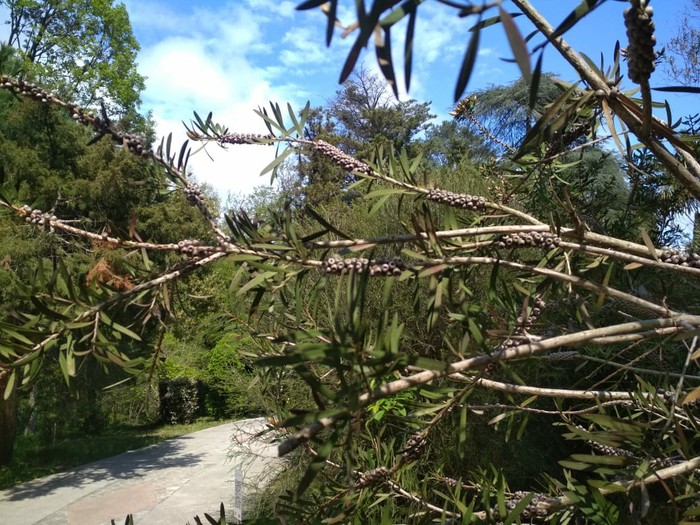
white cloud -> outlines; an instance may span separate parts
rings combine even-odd
[[[294,107],[301,107],[301,90],[292,82],[287,81],[282,84],[275,80],[289,73],[288,64],[272,65],[269,57],[263,62],[259,60],[259,54],[274,55],[274,43],[266,42],[264,22],[269,18],[260,15],[259,10],[267,9],[271,3],[264,0],[247,0],[250,8],[238,3],[212,9],[195,8],[190,14],[169,13],[170,21],[164,22],[152,14],[159,4],[139,4],[131,14],[136,33],[149,33],[151,42],[143,47],[139,57],[139,71],[148,77],[143,98],[145,108],[153,111],[159,137],[173,133],[173,144],[179,144],[186,139],[182,121],[188,122],[195,110],[203,117],[211,110],[215,121],[226,126],[233,132],[266,133],[267,129],[253,110],[271,101],[290,101]],[[248,193],[257,185],[267,183],[270,177],[260,178],[259,173],[274,157],[274,148],[262,146],[229,146],[226,151],[211,143],[206,147],[214,162],[202,151],[190,159],[190,166],[196,178],[213,186],[224,199],[228,192]],[[282,16],[291,13],[292,2],[280,2],[275,12]],[[304,47],[303,40],[297,48],[308,61],[312,48]],[[299,34],[307,40],[312,37],[302,29]],[[315,57],[323,62],[325,57]],[[194,151],[200,144],[193,144]]]

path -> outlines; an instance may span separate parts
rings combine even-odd
[[[228,516],[232,516],[237,505],[234,499],[234,472],[242,467],[244,485],[261,484],[266,476],[274,472],[277,454],[276,446],[251,438],[264,427],[264,419],[253,419],[224,424],[98,461],[64,472],[31,481],[0,492],[0,523],[11,525],[108,525],[113,518],[117,525],[123,525],[127,513],[132,513],[136,524],[151,525],[179,525],[194,524],[193,516],[199,515],[205,524],[204,512],[218,518],[220,502],[224,502]],[[233,436],[236,444],[231,449]],[[235,454],[229,457],[229,450]]]

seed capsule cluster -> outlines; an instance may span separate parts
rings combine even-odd
[[[40,102],[45,103],[52,101],[57,100],[54,94],[46,91],[36,85],[3,75],[4,76],[0,76],[0,86],[1,86],[17,94],[34,99]]]
[[[193,206],[196,206],[204,216],[208,220],[214,219],[213,218],[206,204],[203,193],[197,184],[191,183],[182,190],[188,203]]]
[[[561,241],[560,237],[554,234],[545,232],[533,232],[529,233],[511,233],[501,236],[497,242],[496,245],[501,248],[520,247],[542,247],[549,248],[559,246]]]
[[[636,0],[634,7],[629,8],[624,11],[624,16],[629,42],[627,49],[628,67],[628,75],[631,81],[639,84],[644,80],[648,81],[651,74],[655,69],[655,62],[657,55],[653,49],[657,39],[654,35],[654,23],[651,19],[653,15],[653,8],[646,6],[647,2],[643,0]]]
[[[548,511],[547,496],[543,494],[535,493],[529,503],[522,511],[520,515],[521,519],[538,519],[538,521],[548,516]],[[508,512],[513,511],[520,501],[528,495],[528,492],[518,491],[513,494],[513,496],[505,500],[505,507]],[[497,507],[490,510],[494,519],[499,521],[506,517],[501,515]]]
[[[660,257],[661,262],[680,265],[686,267],[700,268],[700,254],[694,253],[688,253],[675,249],[666,248],[662,250]]]
[[[0,86],[12,91],[20,95],[45,103],[51,102],[60,106],[68,110],[71,114],[73,119],[76,121],[89,126],[99,133],[112,135],[117,140],[121,139],[123,146],[134,153],[146,157],[151,155],[150,151],[145,147],[141,138],[137,135],[125,133],[117,133],[110,128],[110,123],[104,119],[74,104],[64,102],[51,93],[33,84],[3,75],[0,78]]]
[[[420,457],[427,443],[426,438],[419,432],[417,432],[408,439],[402,452],[404,460],[407,462],[415,461]]]
[[[371,174],[372,170],[370,166],[345,153],[335,146],[322,140],[318,140],[313,143],[316,150],[328,158],[342,168],[348,171],[353,171],[365,174]]]
[[[246,134],[232,133],[222,136],[219,140],[219,142],[227,144],[245,144],[262,143],[259,141],[275,138],[269,134],[265,135],[259,134]],[[264,144],[273,145],[269,142]]]
[[[531,327],[538,319],[542,312],[542,310],[546,305],[544,301],[540,297],[535,297],[533,301],[534,305],[526,319],[519,315],[516,321],[518,327],[524,328]]]
[[[407,268],[401,259],[378,259],[372,260],[364,258],[353,258],[343,259],[330,258],[322,262],[322,268],[327,274],[342,275],[349,273],[359,273],[368,272],[372,276],[398,276]]]
[[[51,226],[51,221],[56,221],[58,217],[47,212],[43,212],[38,209],[32,209],[29,205],[24,205],[22,209],[25,213],[25,221],[31,224],[44,226],[47,231],[53,232],[54,230],[53,226]]]
[[[540,297],[533,298],[533,306],[526,318],[519,316],[516,320],[516,325],[513,331],[513,336],[519,336],[523,334],[525,330],[533,326],[539,318],[546,304]],[[515,338],[508,338],[495,348],[496,351],[500,351],[517,346],[523,342]],[[499,370],[497,362],[491,362],[484,368],[483,372],[484,376],[491,376]]]
[[[633,453],[627,450],[615,447],[608,446],[592,440],[586,440],[587,444],[595,451],[601,454],[608,456],[613,456],[636,457]],[[579,425],[573,425],[577,428],[583,431],[587,431],[588,430]]]
[[[473,211],[481,210],[485,207],[487,200],[482,197],[465,194],[460,194],[444,190],[436,189],[431,189],[427,196],[428,200],[448,205],[454,207],[465,209]]]
[[[610,456],[614,456],[635,457],[634,453],[627,450],[615,447],[608,446],[594,441],[588,441],[588,443],[592,449],[599,453],[603,455]]]
[[[362,487],[367,486],[374,486],[379,485],[385,482],[390,476],[390,470],[383,466],[360,474],[359,479],[357,485]]]
[[[207,254],[211,251],[209,246],[206,245],[203,241],[197,240],[182,240],[178,242],[178,246],[176,250],[178,253],[195,257]]]
[[[559,351],[561,352],[556,352],[545,355],[544,358],[551,361],[567,361],[575,359],[579,356],[577,351]]]

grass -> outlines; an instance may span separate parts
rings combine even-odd
[[[190,424],[174,425],[153,425],[137,427],[127,427],[113,428],[96,435],[73,436],[60,440],[53,446],[47,446],[34,436],[17,436],[12,462],[8,465],[0,467],[0,489],[8,488],[20,483],[59,472],[100,459],[147,446],[171,438],[222,424],[222,420],[215,420],[211,418],[204,418]]]

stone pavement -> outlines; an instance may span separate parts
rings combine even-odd
[[[198,514],[205,524],[204,512],[218,519],[220,502],[224,503],[228,518],[240,513],[242,493],[235,494],[235,485],[242,480],[247,494],[261,486],[280,466],[276,446],[253,436],[265,427],[263,419],[251,419],[221,425],[98,461],[64,472],[31,481],[0,492],[0,524],[5,525],[109,525],[112,518],[117,525],[122,525],[128,512],[133,514],[135,523],[146,525],[179,525],[194,524],[194,516]]]

